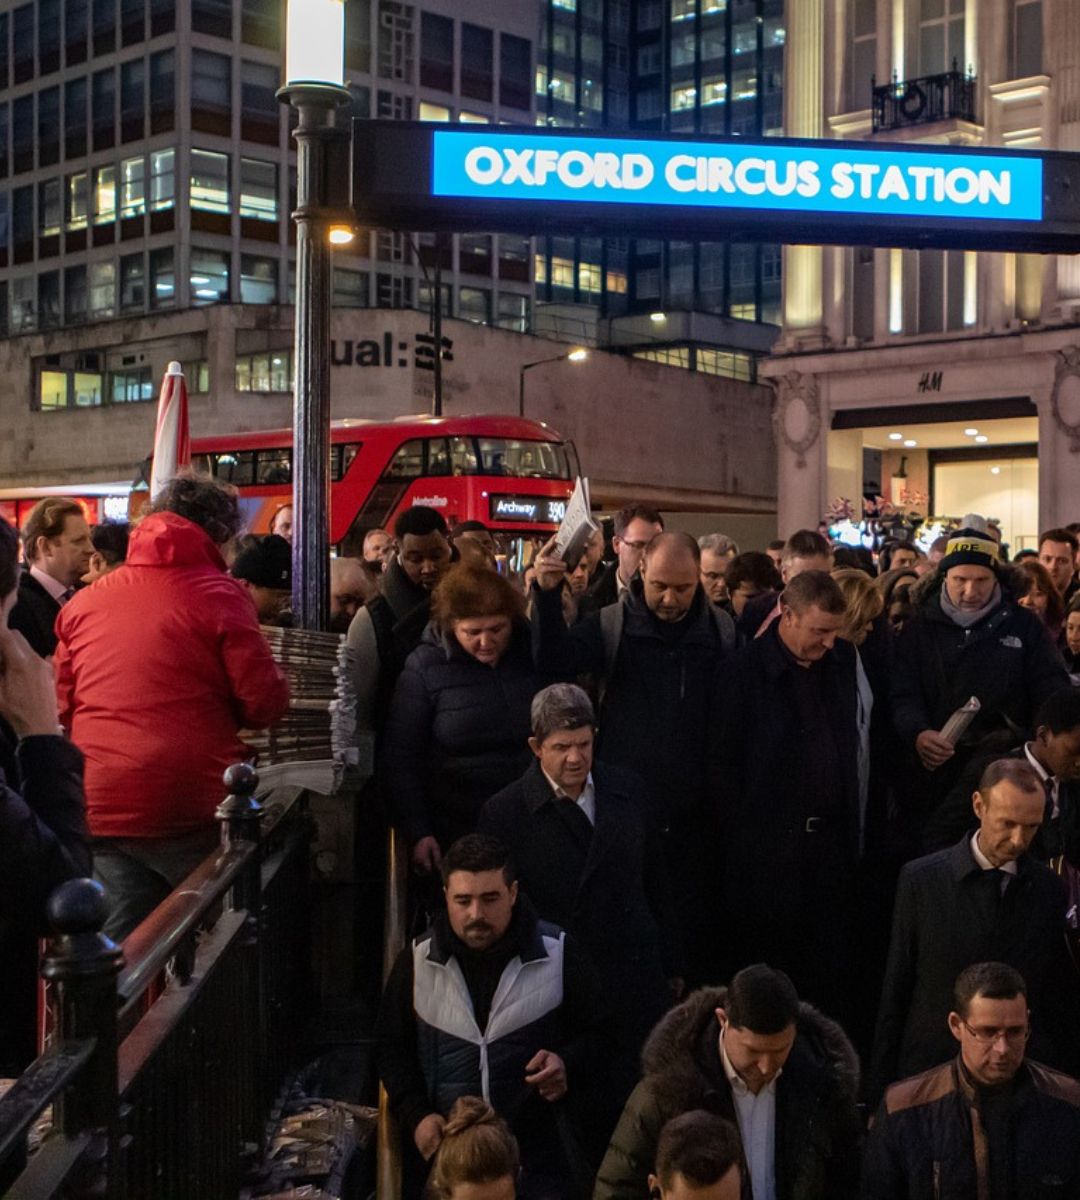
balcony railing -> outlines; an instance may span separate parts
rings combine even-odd
[[[889,84],[873,85],[872,121],[874,133],[953,119],[976,122],[975,76],[960,71],[954,59],[952,70],[943,73],[906,80],[893,79]]]

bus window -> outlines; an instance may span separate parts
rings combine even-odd
[[[331,477],[334,482],[342,480],[358,454],[362,443],[338,443],[333,445],[331,449]]]
[[[528,478],[544,478],[567,479],[571,477],[566,452],[561,444],[548,442],[487,438],[480,438],[478,442],[481,462],[480,473],[490,475],[509,475]]]
[[[404,443],[394,455],[383,478],[420,478],[423,474],[424,441],[420,439],[415,439]]]
[[[446,438],[427,439],[427,466],[425,474],[429,476],[445,476],[451,474],[451,464],[449,444]]]
[[[454,437],[450,439],[451,449],[451,474],[457,476],[477,473],[478,460],[472,440],[464,437]]]
[[[290,483],[292,478],[292,459],[291,450],[286,448],[270,450],[261,450],[257,452],[256,480],[257,485],[270,485]]]
[[[211,474],[218,480],[240,486],[249,486],[255,483],[255,451],[230,451],[210,456],[211,464]]]

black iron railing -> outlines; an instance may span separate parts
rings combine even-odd
[[[55,932],[42,972],[56,990],[56,1031],[51,1048],[28,1068],[0,1103],[0,1166],[23,1146],[26,1133],[49,1105],[53,1105],[53,1128],[7,1194],[7,1200],[48,1200],[57,1195],[115,1200],[185,1200],[238,1194],[247,1160],[258,1151],[273,1099],[295,1057],[306,1007],[310,937],[307,898],[309,824],[302,796],[269,817],[254,796],[258,780],[252,768],[240,764],[225,773],[231,793],[217,811],[223,830],[220,850],[206,859],[119,948],[100,932],[108,911],[104,893],[92,879],[63,884],[49,901],[49,916]],[[163,984],[165,965],[174,964],[174,975]]]
[[[960,72],[955,59],[952,69],[944,73],[905,80],[894,79],[886,85],[873,85],[872,121],[874,133],[950,119],[962,120],[974,123],[976,119],[976,102],[975,77],[969,73]]]

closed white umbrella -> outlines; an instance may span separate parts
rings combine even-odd
[[[151,502],[156,499],[161,490],[181,469],[190,465],[191,457],[187,388],[181,365],[178,361],[171,361],[163,378],[159,399],[150,486]]]

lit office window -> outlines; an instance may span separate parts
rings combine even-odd
[[[144,156],[124,160],[121,164],[120,211],[121,218],[138,216],[146,213],[146,164]]]
[[[175,200],[175,149],[169,148],[152,152],[150,158],[151,167],[150,186],[150,206],[152,211],[172,208]]]
[[[439,122],[448,122],[450,119],[450,110],[447,106],[421,101],[419,108],[419,118],[422,121]]]
[[[146,275],[143,254],[140,252],[122,257],[120,261],[120,308],[122,312],[141,311],[145,308],[146,292]]]
[[[103,377],[100,372],[87,372],[75,371],[73,375],[74,397],[74,403],[76,407],[96,407],[102,405],[104,396]]]
[[[151,369],[149,365],[137,367],[128,367],[109,372],[110,397],[111,403],[127,403],[151,401],[154,397],[154,383],[151,373]]]
[[[67,371],[42,370],[39,375],[39,389],[38,396],[39,408],[43,411],[49,411],[68,407],[68,375]]]
[[[697,0],[672,0],[671,9],[671,18],[673,22],[686,20],[696,17]]]
[[[105,318],[114,316],[116,309],[116,270],[115,263],[110,261],[89,264],[89,309],[91,317]]]
[[[242,157],[241,164],[240,199],[239,203],[241,216],[271,222],[276,221],[278,216],[277,173],[276,163]]]
[[[727,96],[727,83],[723,76],[713,76],[702,80],[702,88],[701,103],[703,107],[721,104],[725,103]]]
[[[190,207],[194,209],[223,213],[230,212],[228,155],[197,149],[191,149]]]
[[[671,88],[671,108],[673,112],[693,108],[696,102],[697,90],[693,85],[675,87]]]
[[[198,305],[229,300],[230,292],[229,283],[230,267],[228,253],[194,247],[191,252],[189,281],[191,290],[192,303]]]
[[[491,322],[491,291],[484,289],[461,287],[459,293],[458,315],[459,319],[475,323],[486,324]]]
[[[552,98],[572,104],[575,100],[575,83],[574,76],[567,72],[555,70],[552,75],[549,87],[549,92]]]
[[[11,316],[11,330],[16,333],[33,329],[35,325],[36,288],[34,276],[25,276],[11,281],[10,290]]]
[[[497,323],[500,328],[508,329],[521,333],[528,333],[529,323],[529,297],[521,294],[501,292],[498,299],[498,310]]]
[[[464,111],[460,111],[458,117],[459,123],[474,124],[491,124],[491,118],[485,115]]]
[[[257,304],[272,304],[277,302],[277,289],[278,265],[275,259],[241,254],[240,298],[242,303]]]
[[[95,224],[104,224],[114,220],[116,216],[116,169],[113,165],[95,168],[94,175],[94,206],[93,219]]]
[[[580,291],[597,294],[601,292],[601,284],[603,275],[601,266],[596,263],[581,262],[578,266],[578,286]]]

